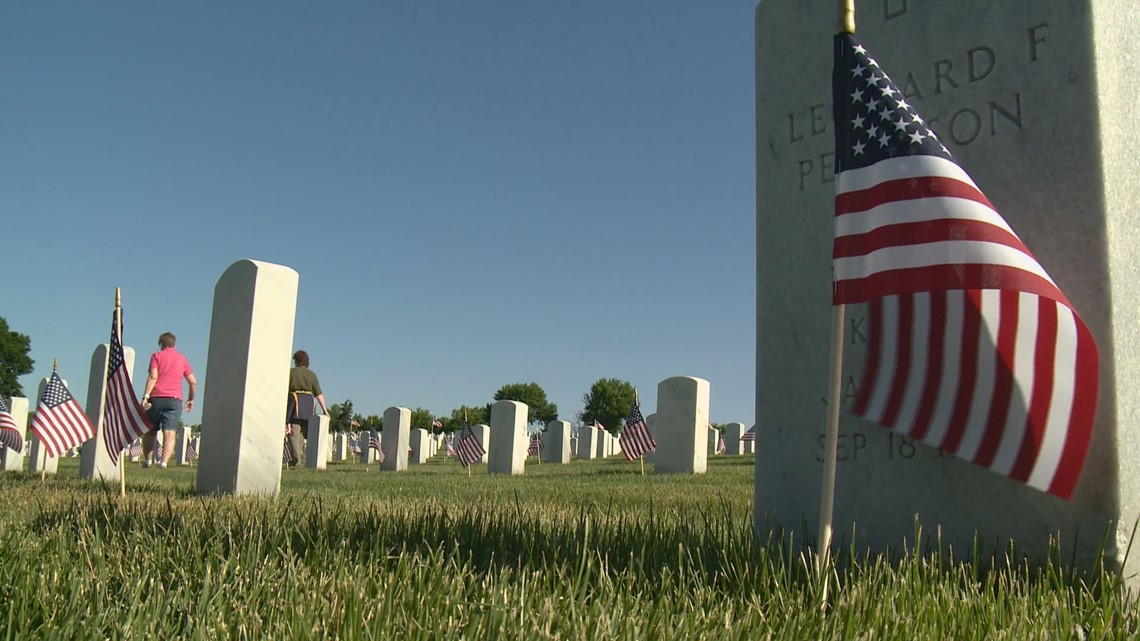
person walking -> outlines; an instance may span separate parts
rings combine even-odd
[[[313,415],[316,403],[320,406],[323,414],[328,415],[328,410],[318,377],[309,367],[310,360],[306,351],[300,350],[293,355],[294,365],[289,374],[289,390],[287,410],[287,428],[288,446],[293,456],[288,467],[296,467],[303,460],[305,441],[308,437],[307,431],[309,418]]]
[[[176,434],[179,427],[182,411],[189,413],[193,407],[196,391],[196,380],[188,360],[176,350],[176,336],[167,331],[158,338],[159,351],[151,355],[142,402],[154,429],[143,435],[143,467],[149,467],[155,446],[157,433],[164,435],[161,447],[162,460],[157,466],[165,469],[175,450]],[[183,378],[188,383],[188,394],[183,405]]]

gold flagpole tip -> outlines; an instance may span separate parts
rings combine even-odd
[[[845,33],[854,34],[856,29],[855,24],[855,13],[854,0],[840,0],[840,9],[838,27],[839,33]]]

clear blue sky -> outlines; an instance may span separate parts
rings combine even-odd
[[[678,374],[710,380],[713,422],[754,421],[755,305],[754,0],[504,0],[493,2],[417,0],[404,2],[18,2],[0,6],[0,203],[5,233],[1,317],[31,338],[35,372],[20,379],[30,397],[57,357],[75,396],[85,402],[92,351],[108,339],[116,285],[123,288],[126,343],[138,351],[134,373],[138,392],[159,333],[172,330],[205,386],[213,287],[227,266],[245,257],[287,265],[301,274],[294,347],[308,350],[330,403],[351,398],[360,414],[380,414],[388,406],[425,407],[442,416],[460,404],[485,404],[503,383],[537,381],[569,421],[582,409],[582,396],[599,377],[625,378],[639,388],[646,415],[655,410],[657,383]],[[200,407],[184,419],[199,422]]]

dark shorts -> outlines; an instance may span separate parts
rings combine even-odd
[[[165,397],[152,397],[150,401],[151,407],[146,413],[156,430],[174,431],[178,429],[183,405],[180,399]]]

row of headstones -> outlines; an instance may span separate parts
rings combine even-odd
[[[577,458],[590,460],[621,454],[620,438],[614,436],[607,431],[590,425],[585,425],[578,428],[577,436],[571,439],[571,449]],[[725,448],[723,453],[720,449],[721,431],[711,427],[708,429],[706,455],[741,455],[755,452],[755,441],[742,438],[747,431],[743,423],[730,423],[725,426],[723,437]],[[648,430],[661,447],[661,442],[657,440],[657,414],[651,414],[645,417]],[[644,455],[645,462],[654,462],[656,453],[650,452]]]

